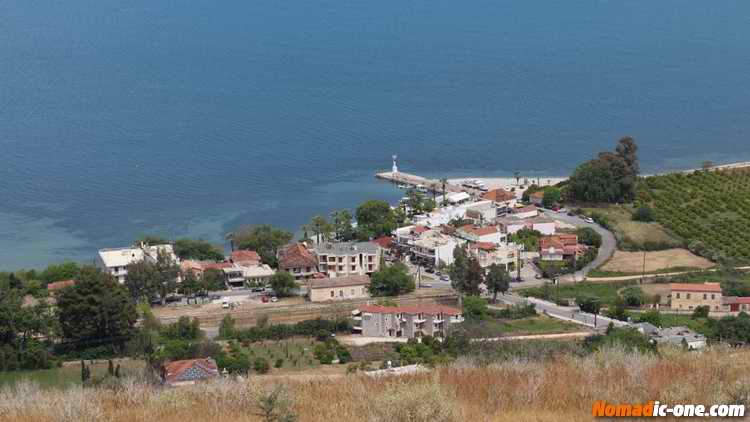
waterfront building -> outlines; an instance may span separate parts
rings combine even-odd
[[[115,277],[118,282],[124,284],[127,273],[127,265],[134,263],[139,262],[144,260],[155,263],[159,253],[166,253],[169,258],[178,265],[180,261],[174,253],[173,248],[171,244],[155,245],[147,245],[142,243],[136,246],[121,248],[102,249],[98,251],[98,256],[97,265],[105,271]]]
[[[369,275],[378,270],[380,266],[380,259],[382,255],[381,248],[375,242],[324,242],[314,245],[313,251],[317,259],[317,266],[320,272],[325,273],[330,278],[352,275]]]

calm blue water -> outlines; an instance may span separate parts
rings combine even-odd
[[[503,176],[519,170],[526,174],[561,175],[627,133],[639,140],[644,171],[691,167],[706,159],[722,162],[750,159],[750,3],[746,0],[573,1],[445,0],[419,1],[307,1],[45,0],[0,0],[0,269],[37,267],[65,259],[92,260],[98,247],[126,245],[141,233],[201,237],[216,241],[238,225],[268,223],[296,229],[312,215],[354,205],[367,198],[397,199],[401,192],[374,180],[373,172],[389,167],[391,153],[400,154],[402,170],[437,176]]]

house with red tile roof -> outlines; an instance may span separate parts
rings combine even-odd
[[[70,279],[72,280],[64,280],[50,283],[47,285],[47,289],[49,293],[57,293],[64,288],[69,287],[75,285],[75,280]]]
[[[170,386],[192,385],[198,382],[210,380],[219,376],[219,369],[213,358],[202,358],[200,359],[194,359],[173,361],[165,365],[162,376],[164,384]]]
[[[465,240],[472,242],[481,242],[504,243],[506,239],[505,234],[501,232],[497,226],[493,225],[485,226],[465,225],[460,227],[456,231],[456,235]]]
[[[521,219],[537,217],[539,214],[537,207],[534,205],[529,205],[529,206],[518,208],[513,208],[512,213],[513,217]]]
[[[455,308],[443,305],[384,306],[374,305],[363,305],[353,312],[354,330],[366,337],[389,337],[420,338],[424,336],[431,336],[444,339],[453,325],[464,321],[460,310]]]
[[[231,253],[231,261],[237,264],[244,266],[253,266],[261,264],[261,259],[259,255],[256,251],[248,250],[236,250]]]
[[[699,306],[709,306],[709,311],[718,312],[723,310],[724,304],[721,287],[719,283],[713,283],[708,282],[704,283],[670,283],[670,307],[674,310],[692,311]]]
[[[505,211],[511,210],[516,206],[517,202],[517,198],[515,193],[508,191],[504,189],[495,189],[487,192],[482,196],[483,199],[492,201],[500,212]]]
[[[314,274],[319,272],[318,265],[318,260],[312,251],[309,250],[305,244],[300,242],[289,245],[283,248],[278,251],[279,270],[290,272],[296,279],[306,279],[312,277]]]
[[[539,243],[541,261],[560,261],[566,259],[571,258],[575,255],[582,255],[586,250],[585,245],[579,244],[577,235],[573,234],[560,234],[541,237]]]

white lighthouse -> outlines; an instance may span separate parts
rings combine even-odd
[[[394,173],[398,173],[397,160],[397,155],[393,154],[395,155],[392,155],[392,163],[393,161],[392,168],[392,172]]]

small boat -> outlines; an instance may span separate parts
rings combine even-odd
[[[416,186],[416,190],[420,192],[427,192],[427,188],[423,185],[420,184]]]
[[[398,183],[397,188],[402,189],[408,189],[408,186],[404,184],[399,184]]]

